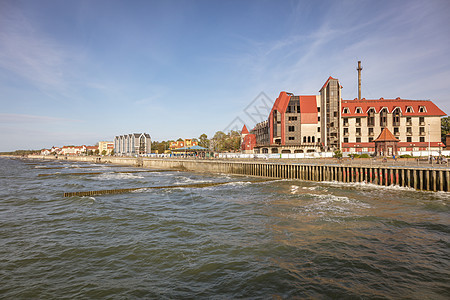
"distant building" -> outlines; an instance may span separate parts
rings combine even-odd
[[[86,153],[86,149],[87,149],[85,145],[81,145],[83,146],[63,146],[60,152],[61,155],[80,155],[84,153]]]
[[[115,155],[124,156],[130,156],[150,154],[151,152],[151,139],[149,134],[145,133],[135,133],[131,134],[116,136],[114,140],[114,149]]]
[[[101,141],[98,143],[98,147],[99,153],[101,156],[104,152],[105,154],[106,155],[110,155],[111,153],[114,149],[114,142],[106,141]]]
[[[99,149],[98,146],[86,146],[86,150],[87,154],[90,154],[91,151],[94,155],[95,151],[97,151]]]
[[[181,148],[186,147],[198,146],[198,142],[193,139],[185,139],[181,141],[180,141],[171,142],[168,149],[173,150]]]

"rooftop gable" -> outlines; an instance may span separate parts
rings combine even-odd
[[[372,142],[385,142],[390,141],[399,142],[400,140],[395,137],[389,130],[389,129],[385,127],[377,138]]]

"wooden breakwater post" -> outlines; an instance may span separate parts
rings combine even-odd
[[[449,192],[450,180],[450,168],[439,167],[401,166],[386,166],[382,164],[374,165],[359,165],[323,164],[312,159],[310,163],[293,163],[286,161],[269,162],[265,161],[251,161],[213,160],[173,159],[149,158],[144,158],[137,163],[136,158],[107,157],[104,162],[121,165],[134,166],[142,164],[144,168],[174,169],[210,173],[224,173],[259,177],[316,181],[333,181],[350,183],[355,182],[362,182],[385,186],[394,185],[413,188],[419,190]],[[74,157],[69,160],[82,161],[89,161],[89,157]],[[40,155],[33,158],[42,158]]]
[[[450,169],[444,168],[398,167],[385,166],[351,165],[300,164],[279,162],[262,163],[257,162],[221,162],[225,165],[221,172],[239,175],[285,179],[295,179],[309,181],[334,181],[348,183],[369,183],[384,186],[397,186],[413,188],[417,190],[432,191],[440,191],[449,192],[450,180]]]

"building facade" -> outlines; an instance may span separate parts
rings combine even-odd
[[[115,155],[122,156],[128,156],[145,155],[151,153],[151,138],[149,134],[145,133],[135,133],[131,134],[116,136],[114,140],[114,151]]]
[[[430,100],[383,99],[365,100],[367,99],[341,100],[341,93],[342,87],[337,78],[329,77],[317,95],[298,96],[282,91],[274,104],[267,120],[258,124],[249,132],[243,134],[241,150],[246,152],[261,153],[305,153],[340,150],[344,152],[358,153],[370,153],[375,151],[375,139],[386,127],[399,141],[397,145],[399,151],[421,151],[429,149],[437,151],[442,149],[444,145],[441,141],[441,117],[447,115]]]
[[[99,154],[104,155],[110,155],[114,148],[115,143],[111,141],[100,141],[98,144],[98,146]]]

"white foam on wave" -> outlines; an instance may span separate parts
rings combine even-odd
[[[141,179],[145,177],[139,175],[128,173],[105,173],[97,176],[94,178],[101,180],[122,180],[137,179]]]
[[[372,207],[366,203],[353,199],[343,196],[338,196],[331,194],[304,194],[314,199],[293,208],[293,209],[297,214],[310,216],[323,217],[336,216],[347,215],[351,215],[357,213],[354,211],[359,211],[363,209],[367,209]]]
[[[213,182],[212,180],[202,179],[194,179],[189,177],[181,176],[177,176],[177,179],[179,179],[179,181],[175,182],[174,185],[194,184],[199,183],[209,183]]]
[[[372,183],[360,182],[353,182],[349,183],[334,181],[322,181],[321,183],[329,186],[340,187],[351,187],[365,189],[386,189],[390,190],[409,191],[417,191],[413,188],[409,187],[404,187],[397,185],[391,185],[387,186],[381,185],[377,185]]]

